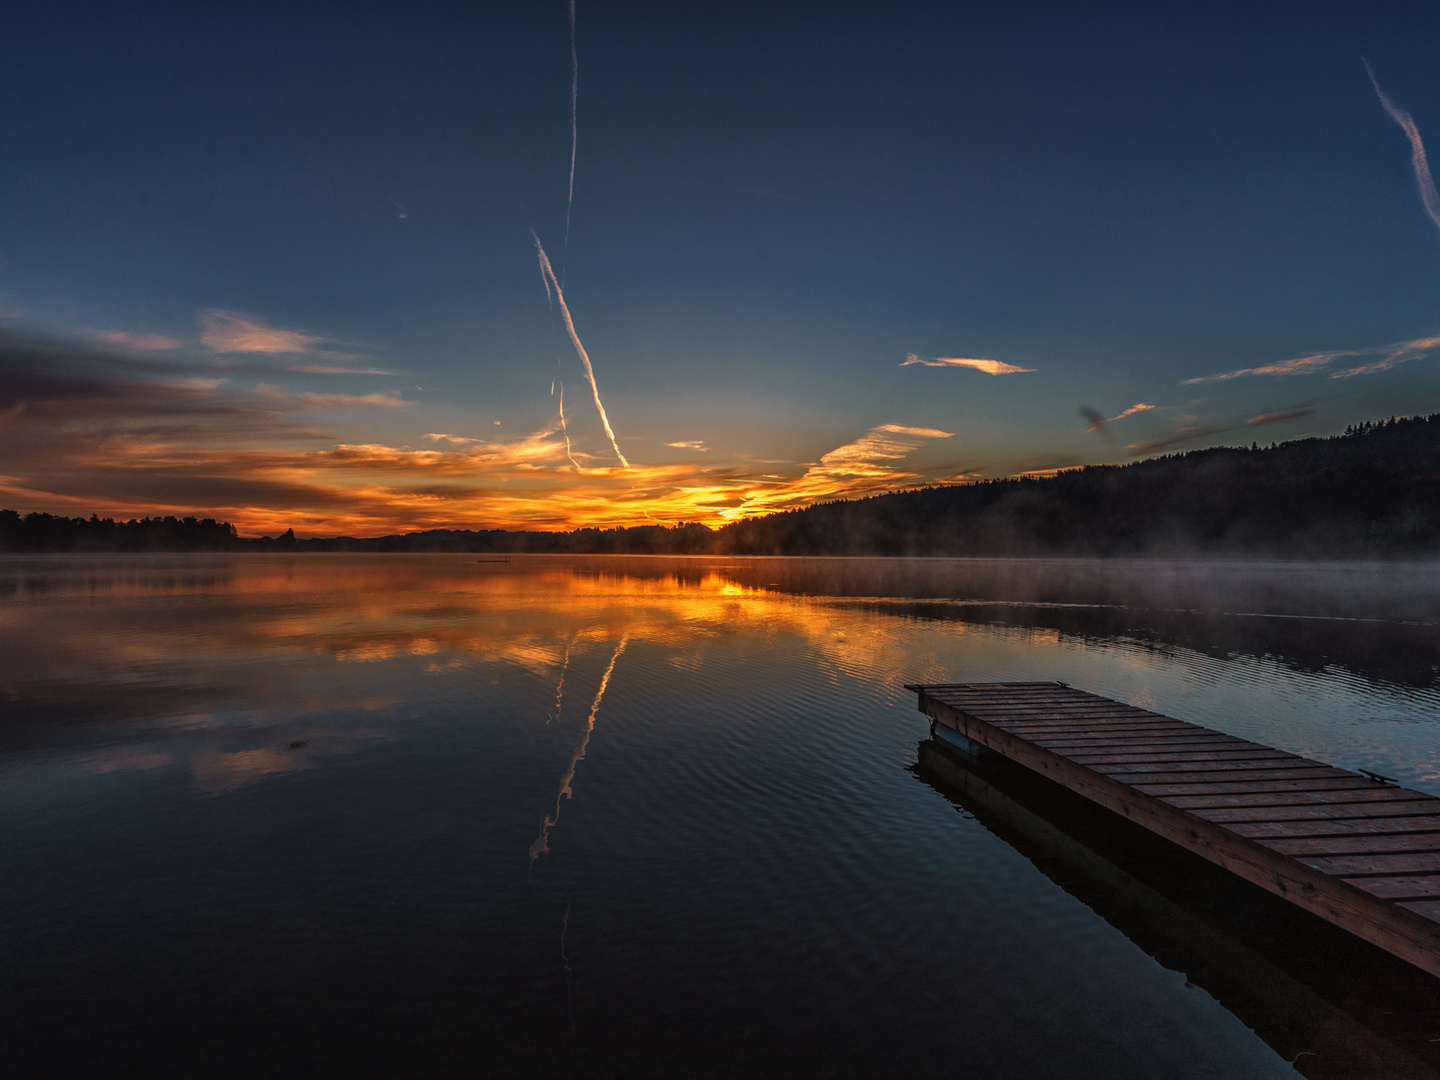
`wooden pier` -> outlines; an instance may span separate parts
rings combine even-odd
[[[909,685],[919,696],[919,707],[952,741],[972,750],[996,752],[1426,971],[1440,977],[1440,798],[1071,688],[1054,682]]]

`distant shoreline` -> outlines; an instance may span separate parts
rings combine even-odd
[[[790,510],[712,528],[700,523],[576,529],[564,532],[449,528],[373,537],[296,537],[292,528],[277,537],[241,538],[233,525],[210,518],[154,517],[125,521],[0,510],[0,553],[193,551],[428,553],[511,555],[600,555],[963,558],[1170,558],[1381,561],[1440,559],[1440,414],[1362,424],[1332,438],[1308,438],[1266,447],[1223,447],[1155,458],[1127,465],[1086,466],[1043,478],[1016,478],[911,490]]]

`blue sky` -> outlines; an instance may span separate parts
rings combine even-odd
[[[301,534],[424,526],[707,520],[937,479],[1009,475],[1219,444],[1333,433],[1360,419],[1440,410],[1439,229],[1420,200],[1407,135],[1383,107],[1363,63],[1431,146],[1440,146],[1440,10],[1425,6],[1117,7],[719,5],[715,7],[576,3],[575,187],[565,242],[571,144],[571,36],[567,5],[61,5],[18,12],[0,48],[0,398],[3,502],[21,510],[207,513],[258,531],[293,524]],[[617,441],[611,446],[555,298],[547,299],[531,230],[548,252]],[[904,360],[991,359],[1013,374]],[[565,428],[551,382],[565,385]]]

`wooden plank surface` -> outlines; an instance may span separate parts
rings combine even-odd
[[[1264,846],[1303,859],[1307,856],[1366,854],[1393,852],[1440,852],[1440,823],[1435,832],[1323,837],[1291,839],[1279,838],[1262,840]]]
[[[915,685],[921,710],[940,724],[1035,771],[1435,974],[1440,976],[1440,799],[1234,736],[1054,683]]]

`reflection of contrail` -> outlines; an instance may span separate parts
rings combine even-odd
[[[529,854],[532,863],[542,854],[548,852],[548,831],[557,824],[560,811],[561,799],[572,797],[572,784],[579,761],[583,760],[594,728],[596,716],[617,661],[628,642],[628,634],[621,638],[600,682],[587,719],[584,735],[560,781],[554,814],[546,816],[542,823],[541,831],[530,847]]]
[[[562,664],[562,671],[557,684],[557,693],[555,707],[552,714],[547,720],[547,726],[553,721],[559,721],[563,700],[563,689],[572,648],[579,632],[567,643]]]
[[[579,473],[584,471],[573,456],[568,433],[568,428],[563,408],[563,381],[559,385],[559,417],[566,444],[567,457]]]
[[[576,1034],[571,1001],[571,982],[573,973],[568,961],[565,945],[565,941],[568,930],[568,920],[570,912],[570,905],[568,902],[562,926],[560,949],[562,962],[565,971],[566,987],[567,1012],[569,1016],[572,1040]]]
[[[568,237],[570,228],[577,146],[578,142],[577,108],[578,100],[578,56],[576,46],[576,15],[575,0],[570,0],[569,5],[570,37],[572,61],[572,152],[570,167],[565,238],[563,250],[568,254]]]
[[[554,287],[555,296],[558,301],[567,330],[584,368],[603,427],[622,466],[629,468],[628,462],[620,450],[599,395],[590,359],[577,334],[561,288],[538,236],[532,231],[542,272],[546,276],[549,285]]]
[[[1392,119],[1402,128],[1410,142],[1412,151],[1412,162],[1419,196],[1428,215],[1436,226],[1440,228],[1440,196],[1433,181],[1421,136],[1410,114],[1398,108],[1381,88],[1367,61],[1364,61],[1367,73],[1383,106]]]

